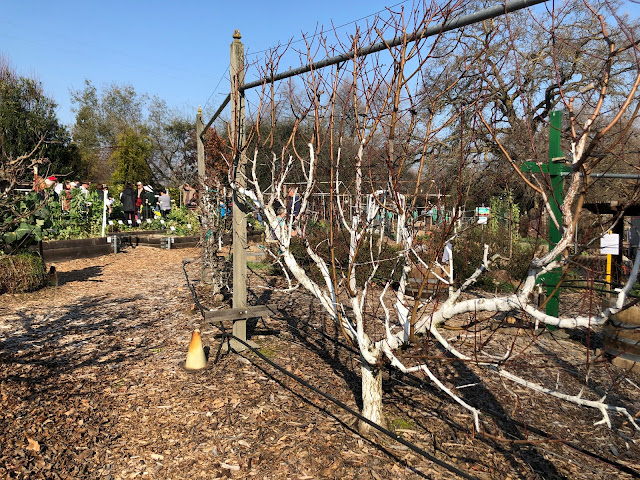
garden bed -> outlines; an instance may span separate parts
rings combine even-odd
[[[120,232],[111,234],[107,237],[50,241],[42,242],[41,253],[46,263],[83,258],[89,258],[113,253],[114,249],[109,237],[116,236],[120,238],[122,249],[128,246],[146,246],[162,248],[162,239],[169,237],[173,238],[172,248],[187,248],[196,246],[199,241],[199,236],[177,236],[168,234],[162,231],[135,231],[131,232]],[[40,246],[36,245],[31,250],[39,250]]]

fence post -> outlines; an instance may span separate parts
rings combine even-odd
[[[204,128],[204,124],[202,118],[202,110],[200,106],[198,109],[196,119],[196,132],[197,154],[198,180],[199,180],[200,188],[204,188],[205,167],[204,158],[205,158],[204,145],[201,136],[203,132]]]
[[[245,103],[244,92],[239,89],[244,83],[244,48],[239,30],[235,30],[230,48],[230,76],[231,88],[230,92],[231,106],[231,138],[234,154],[234,166],[233,179],[238,187],[246,188],[246,157],[243,150],[245,139],[244,123],[245,119]],[[246,286],[247,276],[246,251],[247,239],[246,215],[239,207],[241,202],[238,196],[238,189],[233,190],[233,212],[232,217],[233,239],[233,296],[232,300],[233,308],[244,308],[247,304],[247,290]],[[233,335],[246,341],[246,319],[233,321]],[[240,351],[247,349],[244,345],[233,340],[230,345],[233,350]]]
[[[196,134],[197,156],[198,178],[199,205],[202,217],[201,223],[204,228],[200,228],[200,240],[202,247],[202,252],[203,260],[200,274],[202,282],[211,285],[213,280],[212,275],[212,252],[208,238],[208,230],[211,220],[210,215],[211,213],[209,209],[205,207],[206,197],[208,194],[207,187],[205,183],[205,157],[204,144],[202,138],[204,127],[202,116],[202,110],[199,106],[196,117]]]

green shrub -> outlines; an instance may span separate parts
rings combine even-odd
[[[501,269],[506,270],[511,278],[517,281],[525,278],[533,255],[534,246],[527,242],[514,240],[511,247],[512,251],[510,259],[509,254],[510,247],[508,235],[501,231],[492,232],[487,228],[478,227],[470,230],[457,238],[453,247],[454,269],[455,280],[459,283],[464,282],[482,263],[484,244],[489,244],[489,257],[496,253],[500,254],[502,258],[490,267],[491,270]],[[485,274],[478,279],[477,286],[487,288],[498,289],[507,293],[513,291],[513,285],[509,282],[496,282],[489,275]]]
[[[14,253],[28,249],[30,245],[41,240],[47,229],[51,226],[50,215],[50,210],[37,192],[30,192],[25,195],[11,195],[11,207],[0,210],[0,251],[7,253]]]
[[[370,276],[373,268],[371,263],[370,238],[373,242],[374,258],[380,258],[379,267],[374,276],[373,281],[378,284],[383,285],[390,279],[399,282],[401,271],[396,268],[398,253],[403,248],[385,238],[380,254],[378,256],[377,247],[378,235],[367,234],[363,239],[355,258],[356,266],[355,270],[357,285],[362,286],[364,281]],[[292,237],[290,249],[297,262],[313,280],[319,283],[324,283],[321,273],[307,253],[304,243],[300,237]],[[328,239],[328,230],[320,224],[316,224],[313,228],[308,228],[306,239],[314,250],[330,265],[331,254]],[[349,238],[347,233],[338,230],[334,244],[334,253],[339,279],[347,275],[349,267]]]

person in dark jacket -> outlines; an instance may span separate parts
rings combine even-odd
[[[143,219],[148,219],[153,218],[153,213],[157,203],[157,200],[152,188],[149,184],[148,186],[144,186],[145,194],[144,193],[143,208],[142,212],[143,214]]]
[[[301,198],[297,193],[296,188],[290,187],[288,191],[288,197],[289,197],[287,205],[287,211],[288,215],[293,215],[294,221],[299,214],[301,207]]]
[[[136,199],[136,194],[133,189],[131,183],[127,183],[120,197],[124,214],[124,222],[132,225],[135,223]]]

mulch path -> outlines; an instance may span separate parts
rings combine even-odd
[[[60,285],[29,294],[0,295],[0,478],[43,479],[125,479],[248,478],[271,479],[443,479],[460,477],[383,435],[359,436],[357,418],[286,376],[252,352],[224,354],[213,363],[220,341],[215,326],[204,324],[185,281],[181,259],[198,256],[198,249],[166,250],[138,247],[118,254],[57,263]],[[627,467],[640,472],[640,436],[621,415],[612,414],[613,429],[593,424],[602,418],[597,410],[584,409],[488,376],[475,366],[452,363],[432,354],[428,361],[439,378],[483,412],[484,434],[473,434],[471,415],[423,378],[385,372],[385,414],[396,433],[441,460],[477,478],[633,478]],[[309,294],[299,289],[293,292],[277,292],[283,281],[256,271],[249,278],[250,304],[271,303],[278,312],[249,326],[250,336],[264,356],[354,409],[359,409],[359,359],[345,346]],[[535,351],[518,367],[552,386],[558,383],[576,395],[587,373],[576,357],[585,353],[585,335],[578,331],[565,335],[536,336]],[[604,361],[592,361],[585,396],[594,400],[605,394],[609,402],[627,407],[632,415],[640,410],[640,377]],[[200,325],[210,358],[208,368],[195,373],[182,369],[193,327]],[[546,379],[542,367],[549,362],[559,367],[558,378]],[[198,262],[186,266],[191,279],[197,281]],[[211,305],[205,287],[197,286],[203,305]],[[504,328],[503,339],[510,339],[517,327]],[[598,346],[595,332],[588,348]],[[424,350],[403,353],[408,357]]]

